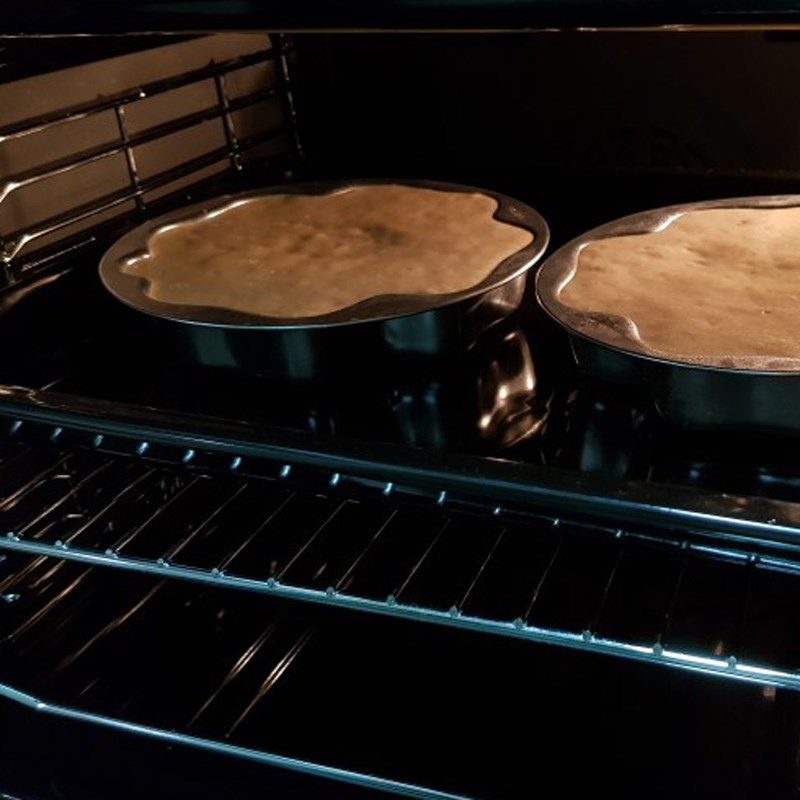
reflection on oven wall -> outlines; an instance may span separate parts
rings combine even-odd
[[[0,208],[0,232],[7,241],[10,234],[130,187],[131,181],[124,152],[89,161],[76,169],[25,186],[24,176],[28,171],[64,160],[74,160],[77,154],[120,140],[120,129],[114,108],[96,114],[80,117],[21,136],[11,136],[0,140],[0,175],[5,180]],[[123,92],[156,81],[269,48],[270,37],[258,34],[206,36],[0,85],[0,127]],[[188,160],[227,146],[223,121],[215,117],[133,148],[138,177],[143,180]],[[127,104],[124,109],[124,124],[130,136],[216,105],[218,99],[213,78]],[[238,136],[242,139],[283,125],[283,108],[277,96],[230,114]],[[225,88],[229,101],[276,85],[275,65],[271,61],[256,63],[225,76]],[[130,201],[31,243],[25,254],[105,220],[135,210],[134,201]],[[230,168],[230,161],[224,156],[216,162],[144,195],[146,202]],[[287,147],[287,141],[270,142],[265,156]]]
[[[480,168],[588,167],[731,172],[800,170],[800,116],[793,111],[800,106],[800,42],[755,31],[715,33],[580,32],[482,35],[434,34],[417,36],[410,48],[407,35],[329,36],[323,46],[317,44],[317,63],[306,68],[310,92],[303,106],[307,115],[314,114],[302,133],[308,151],[326,154],[327,163],[347,163],[351,171],[419,170],[421,165],[438,174]]]

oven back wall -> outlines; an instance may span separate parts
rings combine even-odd
[[[525,199],[540,202],[542,175],[557,170],[594,171],[648,172],[657,175],[754,175],[793,181],[800,171],[800,83],[792,77],[800,72],[800,38],[783,32],[575,32],[528,34],[350,34],[297,36],[302,86],[299,95],[303,141],[315,169],[346,175],[415,175],[481,181],[496,189],[514,189]],[[581,190],[577,179],[567,187],[573,196]]]

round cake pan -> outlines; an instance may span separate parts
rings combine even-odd
[[[577,270],[580,251],[590,243],[607,238],[648,233],[661,229],[671,220],[689,211],[720,208],[773,208],[800,207],[800,194],[722,199],[665,207],[628,216],[593,229],[561,247],[544,262],[536,277],[536,295],[541,306],[568,334],[576,361],[586,373],[603,380],[644,385],[661,415],[682,426],[709,429],[737,429],[800,432],[800,367],[795,359],[725,356],[696,357],[692,360],[664,357],[630,335],[631,321],[624,316],[586,311],[568,306],[561,301],[560,292]]]
[[[300,379],[312,379],[329,373],[342,354],[349,360],[392,354],[447,355],[520,306],[528,271],[540,258],[550,239],[545,220],[533,208],[493,191],[447,183],[401,180],[373,180],[369,181],[298,183],[227,195],[186,207],[148,222],[123,235],[106,253],[100,262],[100,277],[108,292],[150,321],[151,326],[173,335],[184,358],[204,366],[230,367]],[[479,193],[492,197],[499,203],[493,218],[526,229],[534,235],[530,244],[499,263],[485,280],[463,291],[448,294],[400,295],[379,295],[325,315],[301,318],[263,317],[223,308],[178,305],[160,302],[147,295],[147,279],[121,271],[124,264],[146,252],[150,236],[161,229],[200,219],[207,213],[271,194],[323,195],[371,184],[405,185],[441,191]]]

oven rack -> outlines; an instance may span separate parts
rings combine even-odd
[[[559,646],[794,690],[800,689],[800,641],[796,635],[800,560],[791,550],[776,553],[759,546],[677,530],[648,530],[544,513],[455,504],[442,493],[399,493],[390,481],[361,491],[338,473],[310,473],[287,463],[257,467],[234,457],[224,470],[215,469],[200,451],[186,450],[176,465],[154,446],[142,443],[124,455],[98,434],[89,448],[72,444],[65,429],[29,428],[45,441],[26,442],[19,421],[12,423],[0,460],[0,550],[86,563],[100,567],[467,630]]]
[[[262,740],[260,723],[250,724],[270,699],[259,685],[279,688],[296,670],[295,661],[320,639],[319,630],[309,615],[292,614],[265,599],[254,611],[251,599],[217,590],[199,591],[186,584],[166,586],[164,582],[130,575],[127,582],[101,570],[89,569],[61,560],[4,556],[0,558],[0,580],[7,600],[0,608],[3,625],[0,697],[43,717],[72,721],[184,748],[226,756],[337,784],[343,797],[352,796],[344,790],[352,786],[356,797],[393,795],[430,800],[470,800],[465,794],[434,787],[418,777],[393,778],[352,763],[344,765],[335,757]],[[154,646],[164,634],[157,619],[182,618],[192,640],[192,650],[181,647],[171,657],[191,688],[184,694],[170,669],[147,670],[139,651],[142,639],[137,624],[146,615]],[[95,680],[75,692],[74,682],[110,658],[116,663],[102,692],[93,691]],[[221,619],[228,632],[215,640],[213,656],[206,647]],[[168,686],[169,701],[148,704],[147,698],[164,688]],[[146,700],[132,711],[128,706],[139,698]],[[205,654],[204,664],[197,663],[198,653]],[[133,682],[125,669],[138,673]],[[137,681],[144,673],[144,692]],[[50,624],[60,618],[55,633]],[[186,712],[185,697],[192,699]]]
[[[191,735],[178,731],[138,723],[47,701],[0,682],[0,696],[40,714],[52,717],[71,720],[154,740],[170,745],[190,747],[205,752],[219,754],[303,774],[310,777],[361,788],[378,793],[382,796],[390,795],[425,800],[472,800],[467,796],[318,763],[242,746],[229,742]]]
[[[46,182],[82,168],[124,157],[127,182],[124,187],[14,231],[4,231],[0,237],[0,276],[5,284],[14,284],[35,269],[49,265],[63,256],[96,241],[98,230],[120,224],[121,220],[140,219],[176,199],[185,199],[188,192],[219,181],[219,174],[202,178],[203,170],[227,163],[227,172],[236,175],[248,165],[248,155],[259,146],[272,145],[276,152],[268,157],[255,159],[261,167],[288,168],[301,153],[289,68],[293,46],[285,35],[273,35],[269,47],[127,89],[114,95],[105,96],[0,127],[0,141],[19,141],[61,127],[65,137],[71,136],[70,124],[113,114],[117,137],[3,178],[0,182],[0,205],[22,189]],[[137,164],[138,149],[213,120],[220,121],[222,144],[152,174],[142,175]],[[207,83],[214,86],[215,102],[182,115],[132,132],[126,118],[141,103]],[[278,125],[246,135],[237,130],[236,113],[251,110],[272,99],[281,104],[282,118]],[[273,63],[275,71],[274,84],[237,96],[229,96],[228,82],[246,68]],[[39,249],[34,246],[40,240],[48,243]],[[83,229],[74,233],[79,224]]]

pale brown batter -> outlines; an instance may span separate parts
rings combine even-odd
[[[666,355],[744,357],[800,358],[800,208],[720,208],[685,212],[657,232],[612,238],[589,243],[579,254],[576,273],[560,292],[560,301],[573,308],[627,317],[637,328],[640,341],[653,350]]]
[[[327,195],[267,195],[223,208],[194,220],[158,230],[149,238],[147,254],[125,264],[122,271],[148,279],[147,295],[165,303],[226,308],[269,317],[294,318],[327,314],[381,294],[445,294],[468,289],[485,279],[501,261],[529,244],[534,236],[527,230],[493,219],[498,201],[481,193],[449,192],[397,185],[365,185]]]

